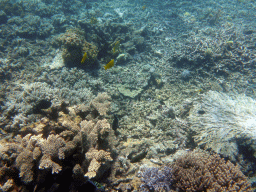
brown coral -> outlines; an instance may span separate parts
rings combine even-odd
[[[19,175],[25,183],[29,183],[33,181],[33,174],[34,176],[33,169],[33,153],[30,151],[26,149],[20,154],[19,155],[16,159],[16,163],[20,171],[20,173]]]
[[[97,150],[92,148],[92,149],[85,154],[86,159],[90,161],[90,164],[88,168],[88,172],[85,175],[85,177],[88,177],[89,179],[97,177],[100,177],[103,173],[100,171],[104,165],[104,170],[108,169],[110,166],[110,162],[114,161],[113,160],[110,155],[110,152],[107,152],[103,150]]]
[[[49,154],[45,154],[45,156],[44,154],[40,161],[39,169],[49,169],[49,167],[52,171],[52,174],[57,173],[59,173],[62,169],[62,167],[58,164],[53,161],[52,160],[50,155]]]
[[[65,46],[66,47],[81,47],[84,40],[84,39],[81,34],[76,33],[75,31],[67,30],[65,33],[61,34],[55,39],[57,43]]]
[[[69,176],[77,183],[72,185],[75,191],[82,183],[86,182],[85,174],[90,178],[95,178],[100,179],[103,175],[112,165],[114,153],[114,143],[116,140],[114,133],[107,119],[103,118],[109,109],[110,103],[110,97],[105,93],[98,95],[91,103],[86,106],[61,107],[55,106],[45,112],[49,117],[54,115],[56,119],[52,120],[45,117],[38,122],[21,130],[19,135],[14,138],[9,139],[8,142],[0,142],[0,187],[11,187],[11,181],[7,182],[8,179],[20,177],[21,182],[14,179],[14,186],[25,185],[37,185],[37,181],[54,183],[49,172],[53,174],[52,178],[57,178],[59,173],[64,169],[73,169],[73,174]],[[42,184],[42,191],[46,191]],[[69,166],[74,164],[74,168]]]
[[[183,156],[177,159],[173,166],[173,179],[175,187],[180,191],[192,192],[193,191],[217,192],[230,191],[239,191],[243,192],[248,191],[252,191],[249,183],[246,176],[241,172],[238,166],[236,166],[229,161],[226,161],[217,154],[210,155],[205,152],[197,152],[193,151],[195,152],[190,152]]]
[[[93,44],[89,43],[86,41],[84,41],[84,43],[82,47],[82,51],[83,55],[85,53],[87,53],[87,57],[88,57],[85,61],[84,65],[88,66],[92,66],[94,65],[96,60],[97,60],[98,52],[99,52],[97,46],[96,46]]]
[[[99,93],[95,99],[91,102],[91,106],[98,111],[101,116],[105,116],[107,113],[110,107],[111,101],[110,103],[111,98],[107,93],[103,92],[105,93]]]
[[[102,119],[104,120],[100,120],[96,123],[95,123],[91,120],[89,121],[85,120],[81,122],[80,127],[81,125],[81,131],[84,142],[85,143],[86,141],[86,146],[84,147],[91,148],[100,148],[107,149],[112,141],[114,136],[114,133],[110,126],[110,125],[106,119]]]

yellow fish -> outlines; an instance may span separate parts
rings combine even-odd
[[[85,52],[81,61],[81,63],[84,63],[87,58],[87,53]]]
[[[105,71],[106,70],[114,66],[114,59],[111,60],[111,61],[104,66]]]
[[[120,41],[119,40],[115,42],[117,43],[114,44],[113,50],[113,54],[114,53],[118,50],[120,45]]]

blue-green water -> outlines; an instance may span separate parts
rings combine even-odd
[[[0,191],[138,191],[211,191],[253,191],[255,186],[256,97],[255,92],[256,40],[256,4],[255,0],[201,1],[151,1],[147,0],[135,1],[104,0],[100,1],[72,0],[63,1],[35,0],[0,0],[0,152]],[[222,163],[214,165],[214,169],[229,170],[214,174],[204,158],[197,160],[199,169],[210,170],[211,179],[200,186],[200,178],[208,174],[204,172],[185,178],[182,166],[188,166],[190,173],[194,173],[195,161],[191,162],[194,156],[207,156],[212,153],[220,155],[225,161],[214,155],[208,157]],[[217,175],[222,175],[226,180],[222,183]],[[241,167],[236,169],[227,160]],[[187,184],[180,182],[188,179]],[[180,160],[185,163],[179,165]]]

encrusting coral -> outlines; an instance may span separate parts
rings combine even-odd
[[[107,94],[103,93],[98,95],[88,106],[79,106],[67,107],[53,106],[51,109],[44,112],[50,117],[55,117],[55,119],[44,117],[41,121],[36,123],[32,126],[28,126],[22,129],[16,137],[7,141],[2,141],[0,147],[0,164],[7,166],[2,166],[0,172],[0,185],[5,183],[11,179],[17,180],[14,173],[14,178],[5,177],[9,170],[16,170],[22,182],[26,185],[36,184],[36,181],[43,180],[47,180],[46,174],[57,175],[72,165],[73,175],[70,175],[74,180],[77,179],[81,182],[86,182],[87,179],[95,178],[100,179],[104,173],[110,168],[113,161],[115,136],[107,119],[105,119],[110,106],[110,98]],[[48,182],[55,182],[48,180]],[[47,190],[45,187],[43,190]]]
[[[252,191],[251,186],[247,178],[241,171],[238,166],[236,166],[229,161],[226,161],[217,154],[210,155],[206,152],[194,151],[193,152],[189,152],[183,156],[179,157],[173,165],[172,164],[173,182],[174,186],[181,191],[191,192],[196,191],[214,192],[233,191],[250,192]]]

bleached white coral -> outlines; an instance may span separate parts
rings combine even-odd
[[[229,151],[237,151],[237,145],[235,140],[242,138],[249,140],[256,140],[256,101],[249,97],[242,95],[230,96],[224,93],[220,93],[215,91],[210,91],[203,95],[201,100],[196,104],[194,108],[190,113],[189,119],[192,125],[192,130],[196,131],[195,141],[200,145],[204,145],[208,148],[212,148],[214,151],[219,152],[224,150]]]
[[[123,16],[126,11],[121,11],[121,9],[120,8],[117,8],[113,10],[118,14],[120,18],[123,18]]]

